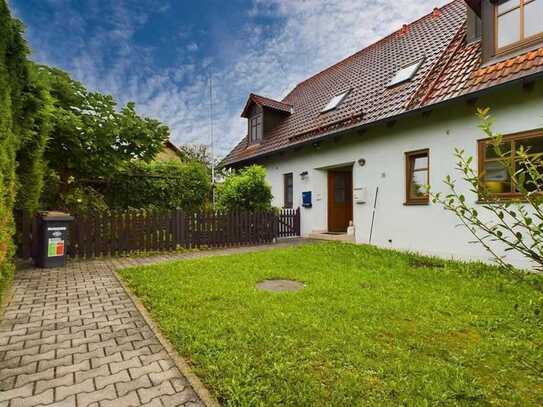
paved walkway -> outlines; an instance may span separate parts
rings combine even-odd
[[[83,407],[88,406],[202,406],[214,402],[206,397],[207,393],[191,375],[184,376],[178,368],[180,359],[167,350],[134,302],[117,279],[114,270],[139,265],[153,264],[173,260],[271,249],[298,242],[294,241],[275,245],[193,253],[175,254],[142,258],[121,258],[68,263],[67,267],[47,270],[31,269],[19,270],[15,276],[13,296],[7,306],[0,327],[0,407],[32,406],[43,405]]]

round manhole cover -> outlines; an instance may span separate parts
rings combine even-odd
[[[275,279],[273,280],[265,280],[260,282],[256,284],[257,289],[262,291],[277,292],[294,292],[302,290],[306,286],[302,283],[297,281],[291,280]]]

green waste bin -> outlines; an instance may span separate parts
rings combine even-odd
[[[65,265],[68,245],[69,233],[69,225],[74,219],[71,215],[60,212],[53,212],[40,212],[38,215],[38,246],[37,257],[35,260],[35,266],[42,268],[48,268],[61,267]]]

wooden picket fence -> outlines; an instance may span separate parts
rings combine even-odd
[[[70,226],[67,252],[70,257],[89,258],[104,256],[120,256],[141,252],[159,252],[174,251],[180,248],[221,248],[272,243],[277,238],[282,238],[300,236],[300,209],[292,210],[287,209],[280,212],[211,212],[189,213],[182,210],[161,211],[141,210],[111,211],[93,214],[74,214],[75,219]],[[32,244],[32,235],[36,235],[36,220],[19,215],[16,219],[17,228],[18,256],[22,258],[29,258],[36,254]]]

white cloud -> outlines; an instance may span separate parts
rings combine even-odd
[[[192,51],[190,52],[194,52],[198,50],[199,48],[197,44],[193,42],[187,45],[187,50]]]
[[[377,1],[331,0],[327,1],[317,0],[256,0],[248,13],[252,17],[267,16],[279,17],[284,22],[279,30],[270,38],[267,31],[258,26],[249,26],[247,30],[249,41],[244,53],[228,67],[217,74],[222,85],[218,91],[221,95],[220,100],[231,104],[222,109],[223,113],[219,121],[220,127],[225,129],[221,137],[221,152],[224,153],[242,137],[246,126],[239,116],[246,96],[250,91],[275,98],[281,99],[299,82],[398,29],[404,24],[412,21],[432,11],[433,7],[445,5],[449,0],[437,0],[433,2],[408,0],[383,0]]]
[[[174,143],[209,143],[209,102],[208,71],[213,70],[215,88],[215,125],[216,143],[219,154],[223,155],[244,136],[245,124],[239,115],[248,93],[253,92],[280,99],[300,81],[353,53],[430,11],[433,7],[445,4],[448,0],[421,1],[411,0],[253,0],[253,5],[245,11],[247,23],[237,42],[229,43],[221,37],[208,39],[221,45],[221,55],[197,61],[194,56],[199,48],[196,43],[190,43],[177,51],[183,54],[179,65],[157,71],[152,69],[151,50],[133,45],[133,35],[147,20],[148,13],[143,9],[134,9],[133,2],[115,1],[108,22],[114,28],[100,33],[85,43],[79,56],[72,61],[72,73],[88,87],[113,94],[123,103],[134,100],[140,113],[159,118],[170,126]],[[115,58],[113,65],[105,60],[104,50],[114,46]],[[84,26],[83,16],[68,14],[71,24]],[[259,17],[272,18],[276,25],[258,25]],[[180,31],[179,38],[170,40],[177,45],[188,33]],[[50,63],[49,56],[42,51],[37,58]]]

